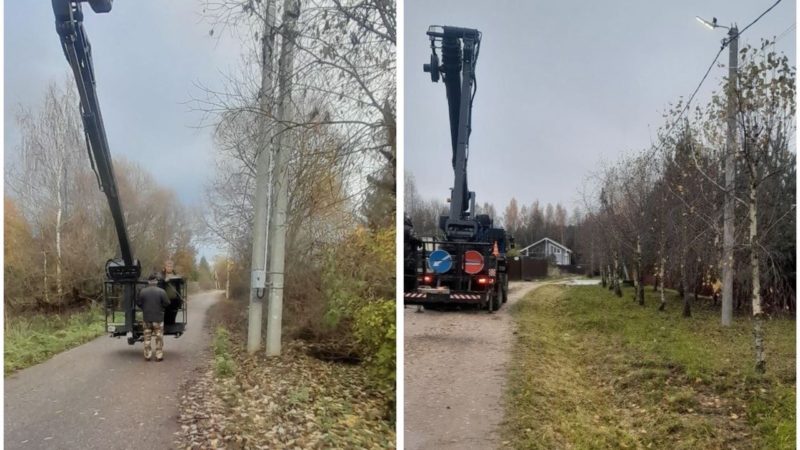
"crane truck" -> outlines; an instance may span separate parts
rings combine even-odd
[[[404,304],[431,306],[473,304],[494,312],[506,301],[508,289],[506,250],[514,243],[503,228],[495,227],[489,215],[476,213],[474,192],[468,190],[467,163],[469,151],[469,140],[472,129],[472,109],[477,87],[475,69],[479,53],[482,34],[476,29],[447,26],[431,26],[427,32],[431,49],[430,62],[423,65],[424,72],[429,73],[432,83],[442,80],[445,86],[448,105],[454,181],[450,196],[449,215],[440,216],[438,224],[444,238],[416,237],[410,219],[405,219],[404,242]],[[441,51],[441,63],[437,51]]]
[[[108,260],[105,267],[104,298],[107,333],[112,337],[127,337],[128,344],[143,340],[143,322],[137,319],[135,300],[138,291],[146,282],[140,280],[142,264],[134,258],[127,230],[125,218],[114,173],[112,161],[98,98],[90,44],[84,29],[82,3],[88,2],[95,14],[111,12],[113,0],[52,0],[56,30],[59,36],[64,54],[73,72],[80,99],[80,108],[89,158],[97,178],[100,190],[106,195],[119,243],[120,256]],[[186,331],[186,284],[182,278],[174,278],[166,281],[172,285],[178,294],[165,315],[164,334],[179,337]]]

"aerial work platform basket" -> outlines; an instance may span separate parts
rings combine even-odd
[[[126,298],[138,298],[139,291],[147,286],[147,282],[135,280],[106,280],[104,290],[106,329],[111,337],[127,337],[128,343],[132,345],[136,342],[143,341],[143,328],[142,311],[136,307],[135,302],[126,301]],[[165,312],[164,323],[164,334],[179,337],[185,332],[187,320],[187,285],[184,279],[179,277],[174,277],[167,280],[160,280],[159,285],[168,290],[173,288],[175,294]],[[131,289],[133,295],[125,296],[126,289]]]

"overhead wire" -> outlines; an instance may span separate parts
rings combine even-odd
[[[738,32],[735,38],[737,38],[743,33],[750,27],[757,22],[765,15],[769,12],[783,0],[777,0],[773,5],[768,8],[760,15],[746,26]]]
[[[667,134],[672,131],[683,115],[689,108],[692,101],[706,80],[710,72],[717,62],[720,55],[733,39],[737,38],[749,28],[756,23],[783,0],[778,0],[742,29],[737,32],[736,35],[723,40],[720,48],[714,57],[711,63],[700,81],[689,98],[684,107],[666,131]],[[796,26],[793,24],[780,35],[782,36],[789,32],[789,31]]]
[[[781,33],[775,37],[774,42],[778,42],[782,39],[796,27],[796,23],[792,23],[788,28]]]

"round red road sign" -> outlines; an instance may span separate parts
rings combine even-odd
[[[464,271],[469,274],[473,275],[479,273],[483,269],[484,265],[484,260],[483,256],[480,252],[473,250],[469,250],[464,253]]]

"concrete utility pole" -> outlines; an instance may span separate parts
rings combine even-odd
[[[736,24],[729,27],[718,25],[716,16],[711,23],[697,16],[696,19],[712,30],[716,28],[728,28],[728,38],[722,41],[723,46],[728,45],[729,49],[729,75],[727,107],[727,139],[725,155],[725,185],[723,215],[723,252],[720,265],[722,272],[722,305],[721,322],[723,326],[730,326],[732,322],[734,256],[733,252],[735,231],[734,216],[734,197],[736,162],[736,114],[738,58],[738,38],[739,32]]]
[[[296,26],[300,13],[300,0],[284,0],[282,24],[282,43],[278,66],[278,75],[279,85],[277,119],[279,123],[276,147],[276,158],[272,176],[274,181],[275,203],[271,213],[269,239],[270,257],[269,261],[270,277],[266,351],[268,356],[278,356],[281,352],[281,339],[284,279],[286,226],[288,205],[289,163],[291,151],[293,147],[289,122],[293,116],[292,105],[292,83],[295,42],[297,34]]]
[[[253,243],[251,261],[251,285],[249,305],[247,351],[252,354],[260,348],[261,337],[263,300],[265,296],[267,267],[266,263],[267,245],[269,194],[271,148],[268,122],[272,115],[274,78],[273,73],[275,29],[275,0],[266,0],[264,4],[264,19],[262,41],[262,77],[259,102],[260,109],[265,114],[260,135],[260,147],[256,163],[256,191],[254,203]]]
[[[722,279],[722,309],[721,322],[723,326],[730,326],[732,322],[733,300],[733,283],[734,257],[733,253],[735,229],[734,218],[734,197],[736,162],[736,117],[737,95],[736,91],[738,64],[738,29],[734,24],[728,31],[729,61],[729,73],[727,115],[727,138],[725,162],[725,186],[723,232]]]

